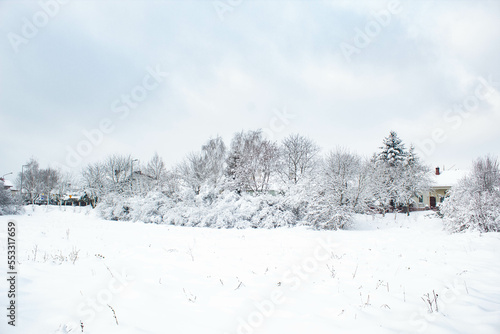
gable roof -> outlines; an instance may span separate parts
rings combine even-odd
[[[4,187],[10,188],[14,188],[14,184],[9,180],[5,180],[5,178],[3,181]]]
[[[432,176],[431,175],[432,182],[433,180],[432,187],[451,187],[457,184],[460,180],[466,176],[467,176],[468,172],[463,170],[456,169],[454,170],[447,170],[440,172],[440,175],[436,175],[434,172]]]

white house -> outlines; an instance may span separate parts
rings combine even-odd
[[[437,207],[442,202],[443,202],[449,190],[455,185],[463,178],[467,175],[467,171],[455,169],[447,170],[442,170],[437,166],[431,176],[432,183],[429,191],[425,192],[418,198],[417,203],[417,207],[422,208],[428,208],[433,209]]]

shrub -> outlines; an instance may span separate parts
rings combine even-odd
[[[440,210],[445,222],[445,226],[453,232],[458,232],[466,230],[476,230],[482,232],[500,231],[500,171],[498,161],[487,156],[486,158],[477,160],[474,164],[473,172],[468,176],[461,180],[455,187],[451,189],[449,196],[441,206]]]

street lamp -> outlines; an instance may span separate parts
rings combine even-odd
[[[9,175],[13,173],[11,172],[6,174],[4,174],[1,178],[0,176],[0,181],[5,182],[4,176],[5,177],[7,175]]]
[[[6,175],[10,175],[14,173],[12,172],[5,174],[1,177],[1,180],[2,178],[3,180]]]

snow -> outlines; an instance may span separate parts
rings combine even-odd
[[[17,328],[8,327],[4,316],[0,324],[0,333],[81,333],[80,320],[84,326],[83,333],[202,333],[207,334],[248,333],[498,333],[500,326],[500,264],[500,234],[474,232],[451,234],[444,231],[441,220],[429,212],[413,213],[410,217],[388,214],[385,218],[357,214],[350,230],[318,231],[303,227],[268,229],[215,229],[101,220],[90,207],[49,207],[28,207],[25,216],[0,216],[0,258],[6,263],[6,221],[15,220],[18,226],[18,255],[19,263]],[[422,296],[435,291],[438,295],[438,312],[429,313]],[[8,298],[2,293],[0,307],[5,312]],[[7,291],[7,282],[3,277],[0,281],[0,291]]]
[[[3,182],[4,187],[10,188],[12,190],[18,190],[16,189],[15,189],[14,185],[10,180],[4,179]]]
[[[463,178],[468,175],[468,171],[461,170],[455,169],[457,170],[451,170],[441,171],[439,176],[434,173],[431,177],[432,183],[431,183],[433,187],[451,187],[455,185]]]

